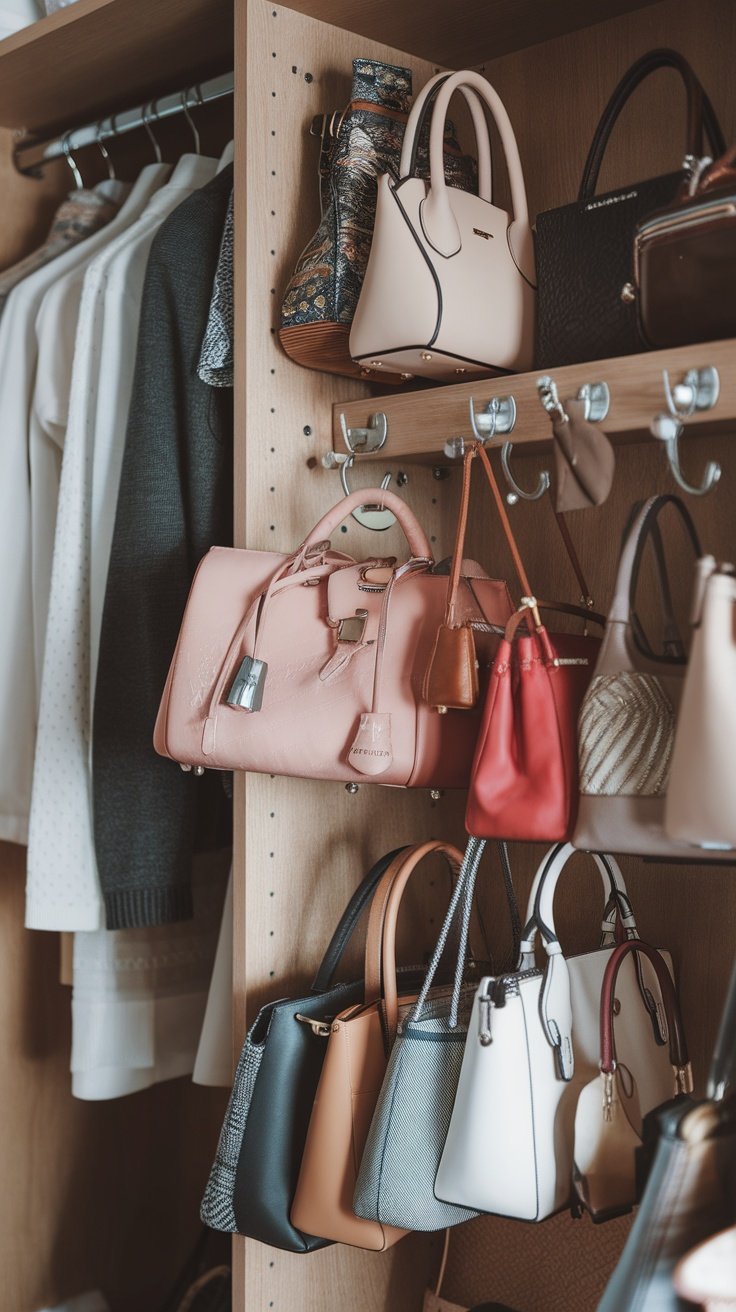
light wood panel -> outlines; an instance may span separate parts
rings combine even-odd
[[[198,1204],[207,1178],[226,1099],[226,1091],[205,1089],[182,1079],[110,1103],[84,1103],[71,1097],[69,1068],[71,990],[59,983],[59,935],[24,931],[24,849],[0,843],[0,1031],[3,1048],[0,1077],[3,1189],[0,1198],[0,1268],[3,1282],[0,1304],[4,1312],[32,1312],[94,1287],[103,1290],[113,1308],[156,1312],[199,1236]]]
[[[358,458],[360,463],[402,458],[425,460],[433,465],[444,463],[443,447],[449,435],[473,438],[468,406],[472,398],[477,413],[481,413],[493,397],[514,396],[518,415],[512,432],[495,443],[506,440],[525,447],[552,443],[551,423],[541,405],[536,385],[541,371],[484,381],[446,386],[410,393],[397,393],[344,404],[338,401],[333,408],[333,438],[335,451],[345,451],[340,419],[343,414],[348,428],[365,426],[371,413],[382,410],[388,421],[388,438],[383,448],[372,455]],[[557,368],[551,371],[561,399],[576,396],[582,384],[603,381],[610,385],[610,411],[600,426],[609,436],[633,439],[649,436],[649,424],[654,414],[667,410],[662,372],[668,369],[672,385],[684,377],[688,370],[713,365],[719,372],[721,387],[715,407],[688,420],[687,433],[704,433],[736,426],[736,340],[708,343]]]
[[[291,8],[365,37],[408,50],[425,59],[438,62],[449,69],[476,65],[479,51],[492,52],[496,56],[546,40],[551,37],[642,6],[652,0],[600,0],[593,6],[586,0],[558,0],[554,5],[534,0],[465,0],[460,4],[455,0],[371,0],[293,0]]]
[[[247,42],[245,70],[237,60],[236,321],[238,328],[236,384],[236,521],[238,542],[257,548],[286,548],[300,541],[326,508],[341,497],[339,478],[322,470],[319,457],[331,446],[331,402],[338,396],[366,394],[363,385],[301,369],[282,354],[276,336],[281,294],[300,251],[318,223],[317,142],[306,133],[314,113],[347,100],[355,54],[411,65],[418,86],[433,72],[430,65],[261,0],[248,5],[247,32],[237,33],[238,53]],[[238,1012],[242,1019],[245,993],[249,1017],[267,997],[282,996],[309,980],[346,900],[372,861],[397,844],[439,834],[462,840],[460,800],[448,796],[433,804],[428,795],[363,785],[354,797],[337,785],[249,775],[239,786],[236,852],[236,971]],[[416,1236],[383,1256],[333,1246],[306,1259],[236,1240],[238,1283],[234,1306],[322,1312],[419,1308],[433,1241]],[[449,550],[453,507],[428,470],[412,470],[405,495],[417,509],[440,554]],[[350,521],[336,537],[344,549],[360,555],[404,551],[396,531],[373,536]],[[427,880],[409,899],[416,952],[436,935],[438,908]]]
[[[233,67],[233,0],[93,0],[77,0],[0,43],[0,125],[40,134],[55,127],[66,128],[184,87]]]

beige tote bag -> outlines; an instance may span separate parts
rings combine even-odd
[[[715,854],[736,849],[736,769],[734,765],[734,747],[736,743],[736,578],[732,564],[717,564],[711,555],[698,562],[692,620],[694,634],[678,722],[665,810],[665,829],[670,839]]]

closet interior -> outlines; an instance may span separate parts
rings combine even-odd
[[[79,0],[0,43],[0,269],[38,247],[71,180],[64,154],[23,176],[23,148],[189,89],[202,152],[217,156],[234,136],[235,247],[234,544],[267,551],[290,550],[340,497],[339,460],[356,446],[350,486],[377,486],[386,473],[423,524],[438,560],[452,552],[462,473],[458,454],[494,398],[515,397],[513,472],[521,489],[533,489],[551,461],[550,422],[538,396],[538,373],[385,392],[379,385],[300,368],[285,355],[277,339],[282,292],[319,219],[318,142],[308,132],[313,118],[348,103],[353,58],[362,57],[411,68],[415,91],[440,69],[475,68],[495,86],[515,127],[532,217],[574,199],[595,124],[616,80],[644,50],[666,45],[683,52],[707,87],[728,143],[736,139],[736,107],[731,54],[736,45],[736,11],[729,0],[600,0],[520,1],[310,0],[287,6],[266,0]],[[107,1291],[115,1312],[157,1312],[199,1234],[198,1212],[228,1095],[180,1078],[108,1104],[80,1103],[70,1095],[68,998],[60,979],[60,936],[23,929],[23,847],[6,842],[0,849],[0,1009],[6,1054],[0,1066],[1,1141],[6,1183],[0,1213],[2,1312],[29,1312],[96,1284]],[[349,895],[378,856],[405,843],[440,837],[464,848],[464,796],[365,786],[351,794],[340,784],[240,773],[234,781],[234,1055],[260,1006],[307,986]],[[718,369],[719,397],[689,420],[679,446],[683,474],[697,486],[710,459],[723,469],[716,489],[687,503],[704,542],[719,560],[734,559],[736,342],[722,341],[552,369],[561,396],[573,396],[584,384],[607,383],[611,401],[605,428],[617,451],[615,481],[606,505],[572,516],[571,529],[598,610],[607,613],[626,519],[636,499],[679,489],[649,422],[666,407],[662,370],[677,384],[692,370]],[[631,1226],[630,1215],[598,1226],[564,1212],[537,1226],[485,1215],[452,1231],[442,1294],[464,1308],[490,1298],[528,1312],[587,1312],[597,1305]],[[645,939],[665,943],[675,959],[697,1090],[702,1091],[732,964],[736,925],[733,866],[652,862],[626,856],[621,862]],[[440,1264],[442,1233],[412,1236],[382,1255],[337,1245],[306,1255],[293,1255],[238,1237],[232,1243],[235,1312],[418,1312]],[[645,83],[621,115],[605,156],[599,191],[679,167],[684,117],[675,74],[665,69]],[[508,509],[538,596],[575,596],[576,586],[558,543],[550,504],[520,497]],[[446,905],[446,885],[439,878],[409,891],[399,939],[404,953],[432,950]],[[599,889],[578,857],[559,914],[566,950],[583,952],[598,914]],[[468,551],[497,578],[511,578],[511,559],[484,488],[473,488]],[[372,551],[402,555],[398,529],[374,536],[349,519],[336,545],[364,560]],[[119,175],[153,157],[141,130],[106,141]],[[154,124],[165,160],[191,148],[191,127],[181,114]],[[503,959],[511,940],[502,907],[481,887],[482,911],[494,953]],[[512,867],[522,908],[539,860],[539,847],[515,844]],[[198,106],[195,87],[233,72],[234,94]],[[76,156],[87,185],[106,176],[106,163],[91,144]],[[494,193],[509,201],[502,152],[494,137]],[[469,139],[469,115],[453,108],[462,141]],[[646,576],[647,607],[655,608],[654,581]],[[386,442],[375,445],[383,415]]]

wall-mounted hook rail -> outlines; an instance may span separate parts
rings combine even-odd
[[[736,341],[725,340],[555,368],[554,381],[559,399],[577,397],[586,404],[588,421],[604,422],[606,434],[614,443],[622,439],[651,441],[652,416],[663,410],[663,371],[675,381],[672,386],[674,403],[693,430],[718,425],[721,430],[736,425]],[[504,399],[512,395],[516,413],[513,428],[513,447],[540,450],[552,440],[551,431],[540,425],[538,372],[487,379],[482,385],[483,404],[476,405],[481,385],[476,381],[384,395],[380,398],[337,403],[333,412],[333,445],[336,450],[354,449],[344,433],[361,434],[372,426],[368,419],[374,406],[380,403],[382,420],[386,420],[386,437],[379,448],[384,459],[418,460],[437,467],[461,454],[461,441],[474,435],[469,406],[472,399],[477,436],[487,443],[492,429],[495,438],[502,434],[499,427]],[[355,450],[373,460],[365,445]],[[715,386],[713,370],[719,375],[719,389]],[[494,429],[494,399],[497,403]]]

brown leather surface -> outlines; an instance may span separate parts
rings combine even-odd
[[[349,351],[350,325],[326,321],[311,324],[297,325],[281,328],[278,335],[282,347],[289,358],[303,367],[370,381],[380,381],[381,385],[394,386],[403,386],[409,378],[394,372],[370,369],[353,361]]]
[[[476,705],[479,693],[479,680],[473,631],[468,625],[449,629],[445,624],[439,626],[425,681],[424,698],[432,708],[469,709]]]
[[[555,472],[555,505],[557,514],[602,505],[610,494],[615,469],[615,456],[612,445],[599,425],[593,425],[584,418],[585,404],[577,399],[569,399],[564,401],[564,408],[569,420],[563,421],[557,416],[553,421]]]

